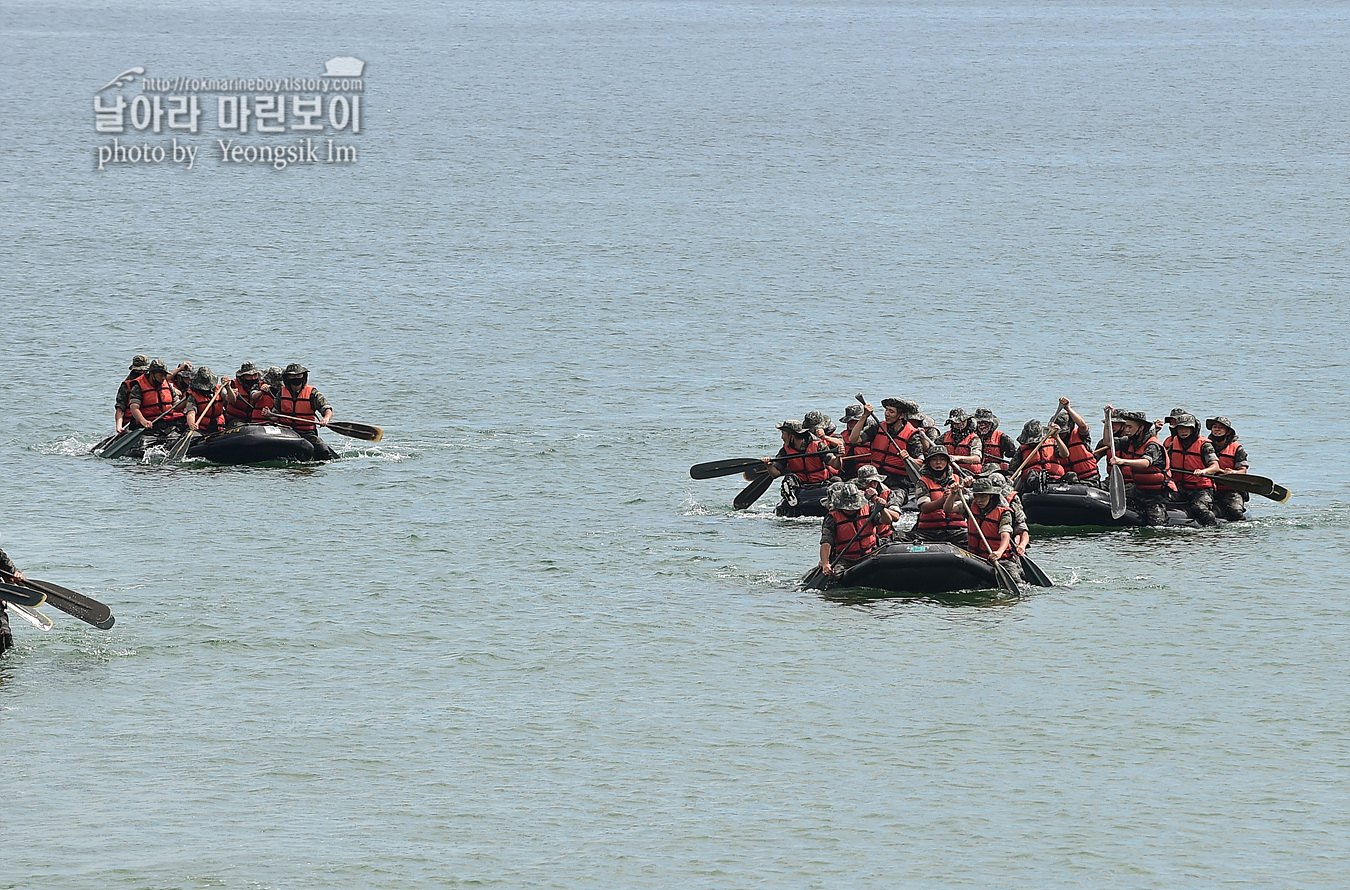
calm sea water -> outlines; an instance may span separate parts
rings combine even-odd
[[[18,647],[0,666],[0,730],[9,741],[0,797],[0,887],[1084,887],[1343,886],[1350,821],[1347,673],[1350,494],[1335,455],[1346,435],[1350,12],[1334,4],[1026,5],[603,3],[97,5],[20,1],[0,18],[8,97],[0,123],[0,287],[8,336],[0,353],[2,544],[24,570],[106,600],[119,620],[105,633],[58,614],[50,635],[15,621]],[[1091,418],[1104,403],[1231,416],[1260,471],[1295,490],[1288,504],[1254,500],[1251,523],[1206,531],[1136,531],[1040,538],[1032,553],[1060,585],[1019,601],[831,603],[794,585],[815,558],[816,524],[730,510],[738,480],[689,481],[692,462],[771,452],[776,421],[819,407],[837,417],[856,391],[916,398],[930,414],[988,404],[1012,432],[1068,394]],[[94,169],[93,90],[132,65],[158,76],[313,76],[328,57],[366,59],[365,121],[353,167]],[[153,467],[91,458],[127,358],[138,351],[230,371],[244,360],[305,363],[341,418],[385,427],[377,446],[329,436],[344,460],[301,468]]]

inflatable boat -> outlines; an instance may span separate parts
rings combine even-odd
[[[1029,523],[1042,526],[1134,527],[1143,525],[1140,517],[1133,509],[1127,509],[1119,519],[1112,519],[1109,494],[1103,489],[1080,483],[1048,483],[1038,491],[1022,493],[1021,498]],[[1184,511],[1175,507],[1168,510],[1168,527],[1199,527]]]
[[[204,436],[196,441],[188,448],[188,457],[203,459],[222,464],[246,464],[276,461],[308,461],[313,459],[314,447],[310,442],[290,428],[264,424],[247,424]]]
[[[995,590],[1001,587],[991,564],[952,544],[927,542],[923,543],[896,542],[885,545],[866,557],[831,577],[824,576],[817,566],[802,579],[802,586],[807,589],[826,590],[841,588],[869,588],[893,594],[926,595],[966,590]]]

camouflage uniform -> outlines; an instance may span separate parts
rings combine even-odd
[[[1202,526],[1217,525],[1214,509],[1214,488],[1187,489],[1179,485],[1177,491],[1172,494],[1172,500],[1184,509],[1188,516]],[[1206,466],[1217,462],[1217,451],[1209,440],[1205,440],[1201,445],[1200,455],[1202,463]],[[1190,422],[1195,422],[1194,416],[1181,414],[1181,418],[1189,418]],[[1198,429],[1194,429],[1194,435],[1199,436]],[[1193,442],[1193,438],[1185,441]]]
[[[1214,490],[1213,499],[1215,515],[1230,521],[1239,521],[1245,518],[1246,504],[1250,497],[1248,493],[1219,487]],[[1206,421],[1207,428],[1211,430],[1215,423],[1220,423],[1231,431],[1229,436],[1219,440],[1211,436],[1210,441],[1216,452],[1223,450],[1237,437],[1227,417],[1219,416]],[[1234,469],[1245,469],[1249,467],[1248,456],[1244,446],[1238,443],[1233,459]]]
[[[1168,519],[1167,515],[1168,491],[1139,491],[1132,482],[1126,485],[1127,506],[1136,511],[1145,525],[1166,525]],[[1167,464],[1165,453],[1161,444],[1154,439],[1146,445],[1143,456],[1155,469],[1162,470]],[[1115,439],[1115,447],[1117,455],[1130,445],[1130,439],[1124,435]],[[1153,435],[1150,427],[1139,435]]]

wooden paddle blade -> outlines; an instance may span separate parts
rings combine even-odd
[[[325,424],[326,427],[343,436],[373,442],[380,442],[383,437],[383,430],[377,426],[353,422],[333,421]]]
[[[28,588],[7,583],[0,583],[0,599],[8,603],[32,607],[40,606],[45,600],[45,594],[40,591],[35,591]]]
[[[1264,496],[1280,503],[1285,503],[1291,498],[1291,491],[1283,486],[1275,484],[1271,493]]]
[[[767,490],[771,485],[776,477],[766,474],[753,482],[738,494],[733,501],[733,505],[736,510],[744,510],[753,505]]]
[[[752,471],[756,468],[763,469],[765,465],[759,458],[734,458],[707,462],[693,465],[690,469],[690,475],[692,479],[707,479],[733,475],[746,471]]]
[[[1120,519],[1126,511],[1126,501],[1125,484],[1122,472],[1118,466],[1112,464],[1109,472],[1108,489],[1111,519]]]
[[[30,578],[23,581],[23,586],[44,593],[47,603],[72,616],[99,629],[110,629],[115,623],[115,618],[108,606],[92,598],[52,583]]]
[[[136,447],[144,437],[147,431],[143,426],[127,431],[110,443],[101,453],[99,457],[113,459],[121,457]]]
[[[767,474],[768,470],[762,463],[756,468],[748,469],[742,473],[743,479],[748,482],[755,481]]]

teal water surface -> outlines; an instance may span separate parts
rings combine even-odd
[[[1335,5],[628,3],[158,6],[24,2],[5,10],[0,38],[12,75],[3,135],[0,282],[10,335],[0,355],[5,548],[24,570],[108,601],[119,620],[105,633],[58,614],[49,635],[16,621],[17,648],[0,666],[0,725],[6,737],[0,887],[1342,887],[1350,821],[1346,736],[1350,497],[1333,455],[1345,435],[1349,13]],[[1210,530],[1141,530],[1043,536],[1032,552],[1058,585],[1018,600],[832,602],[795,585],[815,559],[817,523],[730,509],[740,479],[690,481],[691,463],[772,451],[777,421],[819,408],[838,418],[856,393],[913,397],[931,414],[988,404],[1012,433],[1068,395],[1091,419],[1103,403],[1231,416],[1259,471],[1295,491],[1287,505],[1254,498],[1251,522]],[[95,169],[90,94],[119,71],[236,77],[308,71],[347,53],[366,60],[366,119],[355,166]],[[238,468],[100,461],[86,450],[108,431],[120,370],[137,351],[233,371],[240,361],[304,362],[340,418],[384,426],[378,445],[327,435],[344,458],[327,466]]]

